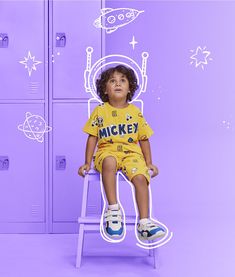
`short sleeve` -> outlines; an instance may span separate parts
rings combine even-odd
[[[90,117],[83,128],[83,131],[88,134],[95,136],[99,137],[98,136],[98,107],[96,107],[93,111]]]
[[[152,136],[154,132],[153,131],[152,129],[148,124],[140,111],[139,110],[138,117],[138,140],[145,140]]]

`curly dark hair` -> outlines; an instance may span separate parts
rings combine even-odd
[[[126,101],[131,101],[133,97],[135,92],[138,88],[137,79],[135,74],[133,70],[123,65],[117,65],[116,67],[112,67],[102,72],[99,78],[99,79],[96,80],[96,85],[98,97],[99,96],[103,102],[108,102],[108,96],[109,95],[105,94],[106,89],[106,85],[109,79],[110,79],[114,72],[118,72],[123,74],[124,75],[125,75],[129,82],[129,87],[130,93],[127,94],[127,98]]]

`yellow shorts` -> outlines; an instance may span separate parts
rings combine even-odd
[[[109,156],[115,157],[117,166],[115,171],[120,170],[121,170],[123,174],[127,177],[130,182],[134,176],[141,174],[145,176],[147,180],[147,181],[149,185],[150,179],[150,175],[144,158],[143,155],[137,153],[133,153],[125,154],[124,152],[104,151],[98,151],[95,156],[94,165],[95,165],[95,169],[102,173],[102,163],[105,158]]]

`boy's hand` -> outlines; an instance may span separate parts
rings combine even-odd
[[[87,173],[90,169],[90,165],[89,164],[85,164],[83,165],[79,168],[78,173],[80,176],[85,177],[85,171]]]
[[[151,178],[156,177],[154,176],[158,175],[159,172],[157,167],[156,166],[152,164],[149,164],[147,165],[148,167],[152,172]]]

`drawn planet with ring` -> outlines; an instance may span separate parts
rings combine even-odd
[[[44,140],[44,133],[48,132],[52,130],[52,128],[48,126],[47,125],[45,121],[41,116],[37,115],[33,115],[32,113],[28,112],[26,112],[26,118],[23,124],[18,125],[18,130],[23,131],[26,137],[27,137],[30,139],[35,140],[39,142],[43,142]]]

